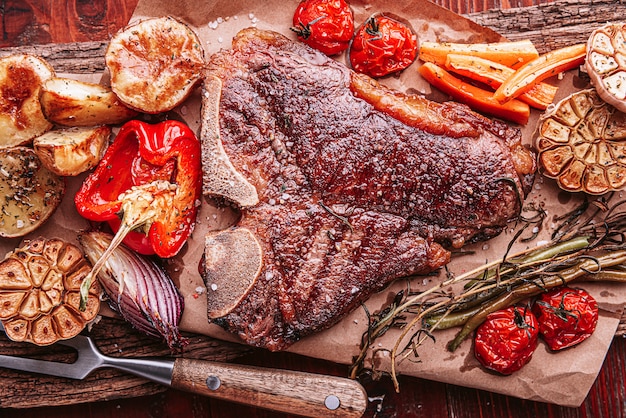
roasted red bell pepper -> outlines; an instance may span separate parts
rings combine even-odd
[[[115,229],[119,228],[117,235],[124,239],[130,231],[142,231],[148,239],[132,239],[123,241],[141,253],[149,252],[145,245],[147,241],[156,255],[165,258],[172,257],[178,253],[192,232],[200,200],[202,181],[200,142],[190,128],[181,122],[171,120],[153,124],[132,120],[123,125],[115,139],[96,168],[86,179],[75,197],[76,208],[83,217],[95,221],[110,221]]]

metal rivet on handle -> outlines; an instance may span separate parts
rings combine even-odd
[[[211,390],[216,390],[221,386],[221,382],[218,376],[215,376],[211,375],[213,376],[208,376],[206,380],[206,386]]]
[[[325,399],[324,403],[327,409],[331,410],[335,410],[339,408],[340,404],[340,401],[338,397],[334,395],[330,395],[325,398]]]

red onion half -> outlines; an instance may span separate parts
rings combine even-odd
[[[184,300],[166,271],[152,260],[133,251],[123,245],[114,249],[97,276],[107,296],[110,307],[137,329],[148,335],[163,339],[173,352],[181,351],[186,342],[181,335],[178,327],[184,307]],[[78,234],[78,240],[86,256],[91,263],[95,263],[109,246],[114,236],[100,231],[91,231]]]

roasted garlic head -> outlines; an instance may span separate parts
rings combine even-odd
[[[8,337],[15,341],[28,341],[38,345],[49,345],[59,340],[71,338],[81,332],[87,324],[95,318],[99,310],[101,290],[97,281],[93,281],[89,291],[89,296],[86,309],[81,312],[79,306],[80,297],[79,293],[82,280],[89,272],[91,268],[82,251],[76,246],[59,239],[50,239],[38,238],[27,242],[24,246],[13,251],[0,263],[0,317]]]
[[[618,189],[626,184],[626,115],[602,100],[594,89],[587,89],[575,93],[558,102],[555,107],[545,113],[538,122],[535,145],[539,154],[539,165],[546,176],[556,179],[560,187],[567,191],[576,192],[580,191],[596,195]]]
[[[612,23],[603,26],[593,31],[587,42],[586,69],[592,83],[601,98],[621,111],[626,113],[626,23]]]

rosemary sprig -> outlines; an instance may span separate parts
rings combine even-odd
[[[368,314],[369,326],[361,341],[361,352],[355,359],[350,373],[353,378],[358,374],[372,344],[392,327],[401,330],[392,349],[388,351],[391,357],[391,376],[398,392],[399,386],[396,375],[396,365],[405,358],[417,355],[417,350],[427,338],[434,338],[432,331],[458,326],[463,326],[454,340],[448,344],[448,349],[453,350],[480,324],[489,313],[532,297],[551,288],[578,280],[598,280],[626,281],[626,211],[620,209],[626,202],[622,201],[609,205],[612,195],[593,202],[584,201],[581,205],[557,220],[560,224],[556,228],[550,241],[540,246],[509,255],[515,241],[527,242],[526,238],[521,238],[523,227],[518,231],[507,247],[506,253],[502,258],[483,265],[462,275],[450,275],[440,283],[422,292],[413,293],[409,290],[399,292],[390,305],[376,314]],[[537,211],[537,216],[520,219],[526,224],[538,228],[545,217],[543,211]],[[467,282],[460,293],[455,294],[445,290],[460,282]]]

